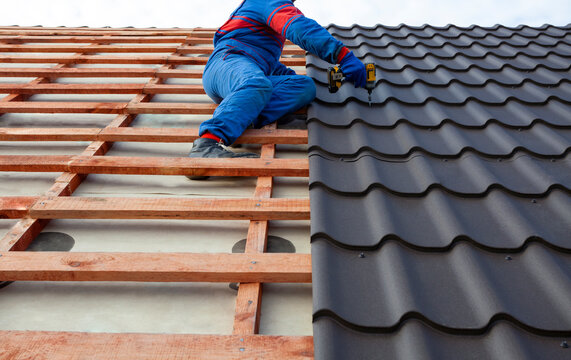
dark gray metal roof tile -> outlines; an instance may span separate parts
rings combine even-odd
[[[492,27],[378,26],[373,28],[329,26],[329,30],[349,45],[363,61],[375,63],[379,80],[373,94],[374,105],[367,106],[367,91],[346,84],[333,96],[326,90],[326,63],[309,55],[307,73],[316,79],[318,96],[308,112],[314,301],[314,335],[316,359],[343,359],[408,358],[567,358],[557,343],[571,336],[571,190],[571,136],[571,25],[509,28],[499,25]]]
[[[308,121],[319,121],[334,126],[347,127],[356,122],[365,122],[373,126],[388,127],[393,127],[399,122],[405,121],[423,127],[437,127],[446,122],[452,122],[467,127],[483,127],[490,122],[498,122],[507,126],[519,128],[529,126],[538,121],[544,122],[556,126],[567,127],[571,126],[570,105],[557,99],[551,99],[544,104],[530,104],[522,103],[514,99],[508,101],[504,104],[484,104],[474,100],[469,100],[464,104],[450,105],[441,103],[435,100],[430,100],[422,104],[407,104],[391,99],[381,106],[374,104],[370,108],[366,103],[358,102],[349,102],[345,104],[327,104],[317,99],[308,110]]]
[[[414,153],[404,159],[384,158],[366,151],[361,153],[355,158],[326,157],[315,152],[310,155],[310,187],[319,183],[336,192],[341,192],[351,196],[363,194],[375,187],[385,188],[392,192],[407,196],[415,195],[420,196],[435,187],[443,188],[450,192],[467,196],[483,196],[492,188],[500,188],[524,196],[542,196],[554,188],[571,189],[571,158],[567,157],[559,160],[551,160],[518,153],[508,159],[491,159],[482,157],[470,152],[466,152],[456,159],[445,159]]]
[[[482,27],[477,25],[473,25],[469,27],[459,27],[455,25],[448,25],[444,27],[437,27],[429,25],[425,25],[418,27],[410,26],[403,24],[396,26],[392,26],[378,25],[374,27],[366,27],[358,25],[347,27],[332,24],[327,27],[330,33],[345,38],[353,38],[360,35],[367,37],[376,41],[383,36],[389,36],[395,38],[405,38],[412,35],[422,38],[427,39],[431,38],[437,35],[448,38],[457,38],[461,36],[468,36],[475,39],[485,38],[489,36],[494,36],[500,38],[510,38],[516,35],[519,36],[532,39],[542,37],[550,37],[561,38],[566,36],[571,28],[571,24],[564,26],[545,25],[540,27],[535,28],[523,25],[513,28],[509,28],[502,25],[497,25],[493,27]]]
[[[539,59],[520,53],[509,59],[499,57],[491,53],[482,58],[472,58],[459,54],[453,58],[440,58],[430,54],[422,58],[412,58],[399,54],[392,58],[380,58],[371,54],[361,54],[361,61],[374,63],[377,67],[385,71],[401,71],[406,67],[411,67],[420,71],[433,71],[441,67],[457,71],[466,71],[473,66],[488,71],[497,71],[508,64],[513,68],[523,71],[532,71],[541,64],[544,67],[557,71],[570,70],[569,57],[565,57],[553,52],[549,52],[546,56]],[[330,65],[322,60],[312,56],[307,59],[308,65],[323,69],[327,69]]]
[[[421,197],[402,197],[376,187],[363,196],[349,196],[332,192],[320,185],[313,185],[310,192],[312,221],[311,226],[312,238],[327,238],[340,246],[361,249],[373,249],[392,239],[398,239],[409,246],[428,251],[444,251],[458,241],[467,240],[483,248],[494,251],[520,249],[531,241],[540,241],[561,251],[571,251],[571,243],[569,235],[571,229],[571,198],[567,192],[555,189],[542,198],[524,198],[515,196],[500,190],[492,190],[483,198],[467,198],[453,195],[441,189],[434,189]]]
[[[409,67],[398,72],[386,71],[378,69],[377,74],[379,84],[386,82],[391,85],[408,86],[412,86],[416,81],[435,86],[447,86],[454,82],[469,86],[482,86],[492,81],[502,85],[511,86],[521,86],[525,82],[533,82],[541,86],[551,86],[571,78],[569,71],[556,71],[539,66],[535,69],[531,71],[520,71],[509,66],[504,66],[500,70],[492,72],[487,72],[475,67],[470,68],[465,71],[454,71],[441,67],[432,72],[419,71]],[[328,85],[327,73],[326,69],[316,68],[312,66],[309,71],[310,75],[321,85]]]
[[[438,129],[417,127],[407,122],[399,122],[394,128],[374,127],[362,122],[358,122],[352,125],[349,133],[346,128],[329,126],[317,121],[311,121],[308,125],[311,146],[309,150],[315,153],[346,158],[359,156],[365,152],[371,152],[382,156],[403,157],[409,156],[413,151],[422,151],[435,156],[452,157],[457,157],[462,153],[468,151],[475,151],[482,155],[498,157],[505,157],[513,155],[517,150],[526,151],[533,155],[554,158],[562,156],[571,149],[571,128],[565,129],[557,129],[542,123],[537,123],[528,128],[522,129],[508,128],[492,122],[483,128],[464,128],[451,123],[445,123]]]
[[[362,333],[343,325],[329,317],[321,317],[315,321],[314,328],[321,336],[315,337],[315,357],[319,359],[360,359],[427,360],[431,359],[448,360],[501,359],[526,360],[569,360],[571,349],[563,345],[569,341],[569,337],[550,337],[537,335],[529,332],[508,321],[495,321],[484,334],[466,335],[449,334],[433,328],[420,320],[412,319],[402,321],[394,331],[386,333]]]
[[[312,259],[321,270],[313,274],[314,319],[324,316],[333,316],[363,332],[381,332],[393,329],[405,318],[417,318],[434,325],[446,332],[484,332],[494,320],[507,319],[538,334],[557,336],[571,336],[569,302],[571,295],[571,254],[558,252],[537,243],[531,243],[522,252],[510,254],[488,252],[477,248],[468,243],[458,243],[446,253],[421,252],[410,249],[395,241],[386,242],[380,249],[372,251],[358,251],[339,248],[326,240],[317,238],[312,241]]]
[[[373,42],[365,36],[361,34],[353,38],[345,38],[337,36],[347,47],[354,48],[365,44],[377,48],[383,48],[394,45],[403,48],[413,48],[418,45],[422,45],[431,48],[440,48],[446,45],[450,45],[462,48],[468,48],[472,46],[477,45],[488,48],[496,48],[506,44],[518,48],[525,48],[532,45],[536,45],[546,47],[552,47],[561,44],[571,44],[571,35],[567,34],[562,37],[551,37],[543,35],[532,39],[521,36],[517,34],[508,38],[500,38],[490,35],[483,38],[473,38],[463,34],[456,38],[447,38],[437,34],[429,38],[422,38],[412,34],[404,38],[393,38],[389,36],[383,36]]]
[[[503,43],[495,47],[485,47],[474,41],[470,46],[460,48],[450,44],[445,44],[440,47],[428,47],[423,44],[419,44],[413,47],[402,47],[392,44],[381,47],[372,46],[367,43],[363,43],[357,46],[348,46],[358,57],[373,56],[383,59],[391,59],[399,55],[404,56],[410,59],[422,59],[429,55],[437,57],[441,59],[452,59],[460,55],[467,58],[478,59],[483,59],[489,55],[493,55],[497,57],[511,59],[516,57],[521,54],[531,58],[543,58],[550,54],[556,54],[563,57],[571,57],[571,45],[561,41],[555,49],[551,46],[540,46],[531,42],[525,47],[512,47],[511,45]]]
[[[506,86],[490,80],[482,86],[466,86],[456,81],[451,82],[447,87],[435,86],[421,82],[416,82],[411,86],[397,86],[384,82],[378,82],[371,95],[372,102],[377,105],[383,105],[387,102],[393,100],[409,104],[424,104],[431,99],[444,104],[460,105],[472,100],[491,105],[501,105],[512,99],[528,104],[544,104],[552,98],[571,105],[571,80],[561,80],[549,86],[540,86],[530,81],[525,81],[519,86]],[[349,85],[343,86],[335,93],[330,93],[326,85],[317,84],[317,100],[334,104],[343,104],[349,101],[359,101],[368,104],[368,92],[364,89],[356,89]]]

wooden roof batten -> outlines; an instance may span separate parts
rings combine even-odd
[[[261,159],[124,158],[105,156],[115,141],[160,142],[190,142],[198,137],[197,129],[157,129],[129,127],[137,114],[212,114],[217,105],[210,103],[150,103],[155,94],[204,94],[202,87],[195,85],[167,85],[163,80],[171,78],[201,78],[202,70],[177,70],[176,65],[204,65],[207,58],[192,56],[210,54],[214,29],[180,29],[0,27],[0,51],[11,55],[0,55],[0,77],[36,77],[26,84],[0,83],[0,93],[10,94],[0,100],[0,113],[103,113],[117,115],[105,128],[0,128],[0,141],[91,141],[88,147],[78,156],[0,156],[0,171],[61,172],[49,190],[41,196],[0,197],[0,218],[18,219],[17,223],[0,239],[0,281],[102,281],[173,282],[239,282],[232,335],[110,334],[33,331],[0,331],[0,359],[16,358],[59,359],[97,354],[106,359],[152,358],[186,359],[190,357],[205,359],[313,359],[312,336],[273,336],[259,335],[263,283],[311,283],[311,260],[308,254],[267,254],[268,221],[278,219],[309,220],[309,199],[272,198],[273,176],[308,177],[308,159],[276,159],[276,144],[307,144],[307,130],[278,130],[274,124],[258,130],[248,130],[237,142],[262,144]],[[139,253],[45,253],[23,252],[52,219],[203,219],[250,220],[245,254]],[[89,198],[71,196],[88,174],[111,174],[253,176],[259,178],[252,198],[237,199],[139,198]],[[29,101],[33,94],[114,94],[135,94],[129,103],[61,102]],[[149,77],[147,84],[60,84],[51,82],[60,77]],[[305,66],[304,51],[288,43],[282,61],[287,66]],[[160,67],[151,69],[129,68],[73,68],[77,64],[152,64]],[[25,63],[57,64],[47,68],[26,68]],[[2,63],[19,63],[21,68],[2,67]],[[141,47],[115,44],[146,44]],[[69,52],[69,56],[49,54]],[[139,55],[156,51],[159,55]],[[93,55],[102,52],[118,55]],[[29,56],[26,52],[42,53]]]

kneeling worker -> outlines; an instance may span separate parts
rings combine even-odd
[[[226,149],[220,144],[231,145],[251,125],[255,128],[260,128],[309,104],[315,97],[316,91],[314,82],[310,77],[298,75],[279,61],[286,39],[330,63],[339,64],[348,81],[354,82],[355,87],[365,87],[366,73],[364,64],[339,41],[333,37],[315,21],[304,16],[294,5],[292,0],[244,0],[232,14],[229,20],[214,35],[214,51],[208,61],[203,74],[203,85],[208,96],[219,104],[212,117],[201,124],[199,131],[200,138],[195,140],[189,156],[209,158],[260,157],[254,153],[236,153]]]

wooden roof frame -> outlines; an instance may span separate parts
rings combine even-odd
[[[274,124],[259,130],[248,130],[237,142],[262,144],[261,159],[120,158],[104,156],[116,141],[167,142],[191,142],[198,136],[197,129],[145,129],[128,127],[137,114],[211,114],[217,106],[211,103],[149,103],[155,94],[204,94],[201,85],[164,85],[167,78],[201,78],[201,71],[176,69],[175,65],[205,65],[207,57],[188,56],[211,54],[214,29],[148,29],[0,27],[0,52],[14,52],[18,55],[0,55],[0,77],[36,77],[27,84],[0,84],[0,93],[11,94],[0,100],[0,113],[95,113],[116,114],[115,119],[102,129],[38,128],[0,128],[0,141],[91,141],[90,145],[78,156],[0,156],[0,171],[50,171],[63,172],[43,196],[0,197],[0,218],[16,218],[17,222],[0,241],[0,280],[70,281],[239,282],[233,335],[104,334],[24,331],[0,331],[0,358],[68,359],[97,354],[109,359],[154,358],[184,359],[198,357],[202,359],[272,358],[313,359],[312,336],[259,336],[262,282],[311,282],[311,260],[308,254],[266,254],[269,219],[309,219],[309,199],[272,199],[273,176],[308,177],[308,159],[275,159],[276,144],[307,144],[307,130],[278,130]],[[86,253],[43,253],[23,252],[52,218],[96,218],[129,219],[133,218],[248,219],[250,223],[244,254]],[[89,173],[166,175],[222,175],[258,177],[256,190],[250,199],[199,199],[97,198],[72,197],[73,193]],[[59,102],[28,102],[32,94],[53,94],[137,94],[129,103]],[[50,82],[57,77],[151,77],[147,84],[98,84],[64,85]],[[159,69],[121,68],[91,69],[71,67],[81,63],[118,64],[148,64],[161,65]],[[304,51],[288,43],[281,62],[289,66],[305,66]],[[51,68],[3,68],[1,63],[56,63]],[[50,55],[51,52],[69,52],[70,56]],[[162,55],[138,55],[139,52],[156,52]],[[114,45],[120,43],[146,44],[146,46]],[[118,55],[95,55],[102,52]],[[26,52],[42,53],[29,56]]]

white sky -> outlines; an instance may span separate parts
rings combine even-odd
[[[496,24],[511,26],[522,24],[537,26],[547,23],[555,25],[565,25],[571,22],[571,0],[426,0],[396,0],[392,1],[372,0],[299,0],[295,3],[307,17],[311,17],[323,25],[333,23],[346,26],[354,24],[369,26],[379,23],[387,25],[397,25],[401,23],[412,25],[421,25],[426,23],[437,26],[452,24],[467,26],[474,24],[489,26]],[[126,26],[143,27],[219,27],[242,0],[63,0],[0,0],[2,3],[0,15],[0,26],[16,25],[25,26],[41,25],[46,26],[83,26],[98,27],[103,26],[122,27]]]

